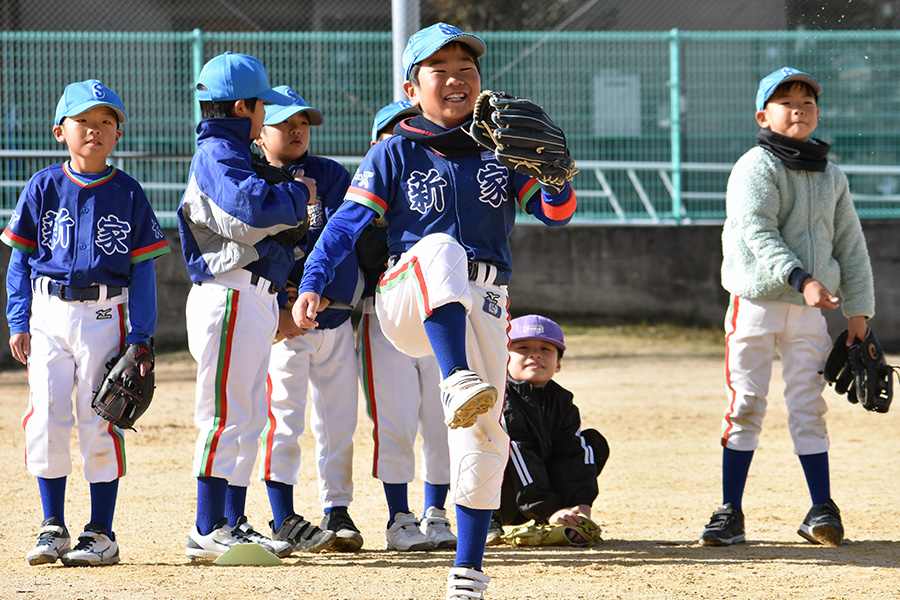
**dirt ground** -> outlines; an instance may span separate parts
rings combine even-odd
[[[725,403],[720,335],[716,332],[672,328],[574,327],[566,328],[570,347],[557,380],[575,393],[585,424],[596,428],[608,438],[612,455],[600,479],[600,495],[592,507],[605,541],[592,549],[495,547],[486,549],[485,572],[492,577],[487,600],[609,599],[900,599],[900,529],[895,499],[900,491],[896,436],[900,407],[884,415],[868,413],[828,390],[833,496],[842,510],[847,541],[836,549],[808,544],[795,533],[810,505],[799,461],[792,455],[777,365],[766,426],[751,470],[744,502],[748,543],[729,548],[706,548],[697,543],[699,533],[720,500],[719,421]],[[121,483],[115,525],[123,559],[119,567],[67,569],[60,564],[30,567],[23,558],[34,542],[42,515],[36,482],[24,469],[21,418],[28,400],[24,368],[0,371],[0,473],[4,483],[0,535],[0,599],[239,599],[442,600],[452,552],[397,553],[385,551],[383,534],[387,516],[380,483],[371,477],[371,425],[362,406],[355,441],[356,497],[350,509],[366,540],[362,551],[351,555],[295,555],[276,567],[223,567],[188,561],[182,552],[194,517],[195,481],[189,474],[196,432],[192,422],[194,364],[185,353],[163,355],[158,362],[158,387],[154,404],[127,439],[128,474]],[[296,491],[296,507],[313,521],[321,518],[316,489],[311,433],[303,435],[303,481]],[[75,449],[75,467],[68,484],[67,523],[75,536],[89,516],[88,495]],[[264,486],[255,482],[248,492],[248,516],[262,530],[270,517]],[[411,484],[411,506],[421,512],[421,481]]]

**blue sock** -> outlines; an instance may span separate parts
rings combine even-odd
[[[111,539],[115,539],[112,528],[113,519],[116,503],[119,480],[118,478],[110,482],[90,483],[91,509],[91,514],[90,523],[105,528],[110,534]]]
[[[468,368],[466,352],[466,312],[464,306],[458,302],[454,302],[435,308],[430,316],[423,323],[428,338],[437,359],[443,378],[448,377],[452,370],[457,367]]]
[[[425,481],[424,488],[424,505],[423,514],[429,507],[436,507],[440,509],[443,509],[449,490],[449,484],[432,484]]]
[[[239,519],[245,514],[247,487],[233,486],[229,484],[227,487],[225,505],[225,515],[228,519],[228,525],[233,528]]]
[[[293,486],[288,484],[267,480],[265,483],[269,500],[273,513],[274,529],[277,530],[288,516],[294,515],[293,492]]]
[[[196,526],[201,535],[208,535],[225,516],[225,499],[228,485],[226,480],[222,478],[206,477],[198,477],[197,512]]]
[[[827,452],[816,454],[798,456],[804,472],[812,500],[813,504],[824,502],[831,499],[830,488],[830,478],[828,454]]]
[[[52,479],[42,478],[38,478],[38,484],[41,498],[44,520],[54,516],[59,520],[60,524],[65,527],[64,510],[67,479],[66,476]]]
[[[475,569],[481,570],[488,529],[493,511],[489,509],[473,509],[456,504],[456,511],[458,538],[457,551],[454,566],[463,566]]]
[[[408,487],[406,483],[394,484],[383,482],[384,491],[389,513],[389,519],[387,527],[393,525],[394,517],[398,512],[410,512],[408,504]]]
[[[754,451],[738,451],[725,448],[723,452],[722,468],[723,504],[730,502],[736,510],[742,511],[742,498]]]

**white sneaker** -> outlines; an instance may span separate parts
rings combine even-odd
[[[420,528],[423,534],[432,541],[436,549],[455,549],[457,546],[457,538],[451,530],[449,519],[446,516],[446,510],[432,506],[427,509],[421,523]]]
[[[112,565],[116,564],[120,561],[118,544],[113,535],[103,527],[87,524],[84,531],[79,535],[77,545],[71,550],[61,556],[61,560],[65,566],[89,566]]]
[[[251,525],[247,522],[246,516],[241,516],[238,520],[236,525],[232,530],[234,536],[243,538],[243,542],[256,543],[271,553],[281,558],[289,556],[293,551],[293,547],[290,542],[277,540],[274,540],[255,531]]]
[[[232,535],[231,529],[227,524],[227,519],[223,519],[215,526],[211,532],[205,535],[201,535],[195,524],[190,532],[185,553],[188,558],[195,559],[215,559],[227,552],[233,545],[246,542]]]
[[[423,533],[419,529],[420,523],[413,513],[399,512],[394,515],[393,523],[386,531],[386,546],[387,550],[410,551],[431,550],[435,547],[433,542]]]
[[[42,522],[35,547],[27,553],[26,560],[30,565],[51,564],[70,550],[70,536],[67,530],[56,517],[49,517]]]
[[[462,567],[452,567],[450,571],[448,579],[447,592],[447,600],[483,600],[483,596],[490,578],[482,572],[478,570]]]
[[[470,370],[461,369],[440,382],[441,396],[445,417],[445,424],[451,429],[469,427],[475,424],[478,415],[488,412],[494,405],[498,398],[498,392],[495,387],[485,382],[474,372]]]

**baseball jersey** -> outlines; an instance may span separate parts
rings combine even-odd
[[[293,251],[269,236],[297,225],[299,220],[305,217],[309,191],[302,182],[292,182],[275,185],[268,184],[255,173],[251,165],[250,138],[250,118],[202,120],[197,129],[198,134],[197,149],[192,159],[188,184],[177,212],[178,223],[188,274],[195,284],[233,270],[243,268],[283,287],[294,261]]]
[[[18,278],[7,277],[8,298],[7,315],[11,333],[29,332],[28,320],[31,301],[31,280],[44,276],[74,288],[83,288],[97,284],[130,287],[129,302],[131,327],[126,343],[145,341],[154,333],[156,319],[155,285],[132,281],[133,265],[171,252],[162,230],[140,185],[124,172],[113,167],[103,174],[79,174],[70,169],[69,162],[43,168],[29,180],[0,239],[7,244],[27,255],[26,268],[17,268]],[[153,276],[152,270],[139,270]]]
[[[488,151],[481,151],[469,137],[469,144],[450,150],[431,142],[450,134],[465,135],[460,128],[445,130],[420,115],[402,122],[395,130],[395,135],[371,148],[353,178],[344,204],[333,218],[309,257],[300,290],[321,293],[325,283],[333,277],[333,265],[351,250],[361,231],[376,217],[384,216],[389,224],[387,240],[391,255],[399,256],[426,235],[439,232],[448,234],[459,242],[470,260],[483,261],[494,265],[508,277],[512,272],[511,252],[508,239],[514,225],[517,205],[540,221],[552,226],[563,226],[570,220],[576,205],[575,195],[568,183],[559,194],[550,195],[535,179],[514,172],[504,166]]]

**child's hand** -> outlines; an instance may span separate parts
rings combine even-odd
[[[308,329],[315,328],[318,324],[315,320],[316,315],[321,299],[319,295],[313,292],[305,292],[299,295],[298,299],[292,307],[292,316],[295,323],[298,327]]]
[[[834,296],[819,282],[811,277],[807,277],[802,286],[802,292],[807,305],[823,309],[834,309],[839,306],[839,302],[838,298]]]
[[[22,364],[27,364],[27,359],[31,352],[30,343],[30,333],[19,333],[11,335],[9,340],[9,344],[13,357]]]
[[[284,308],[279,308],[278,331],[287,339],[292,339],[305,333],[295,322],[292,316],[291,310]]]
[[[846,345],[849,347],[858,341],[862,341],[865,339],[868,329],[866,319],[864,316],[856,316],[848,318],[848,333]]]
[[[308,187],[309,192],[308,206],[316,203],[317,194],[316,183],[314,179],[304,176],[304,170],[298,168],[294,175],[294,180],[302,182]]]
[[[590,507],[586,505],[575,505],[577,506],[562,508],[549,517],[548,522],[552,524],[559,524],[573,526],[578,525],[581,521],[580,513],[590,517]]]

